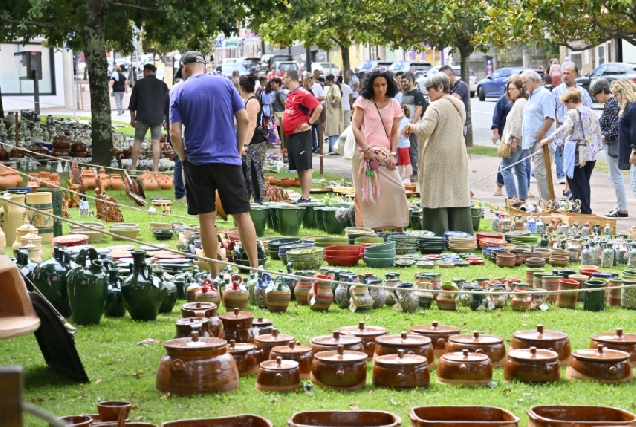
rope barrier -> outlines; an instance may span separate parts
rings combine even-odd
[[[87,229],[100,232],[122,240],[155,248],[159,250],[167,251],[203,261],[216,263],[222,265],[258,273],[267,273],[273,276],[282,276],[286,278],[303,279],[307,279],[309,276],[301,276],[291,273],[277,272],[266,270],[261,267],[257,268],[239,265],[231,262],[212,259],[205,256],[193,254],[189,254],[173,249],[162,247],[135,239],[115,234],[105,230],[76,222],[56,215],[52,213],[38,210],[25,204],[23,204],[7,199],[3,200],[7,202],[27,209],[36,211],[44,215],[66,222],[70,224],[79,225]],[[536,290],[518,291],[492,291],[488,290],[478,291],[462,290],[454,291],[412,288],[407,290],[419,292],[429,292],[454,294],[503,295],[508,295],[529,294],[534,293],[543,295],[552,294],[561,294],[585,292],[599,292],[602,290],[611,290],[636,288],[636,284],[632,285],[623,285],[617,286],[606,286],[601,288],[564,290],[548,291],[541,288],[532,288]],[[339,285],[352,286],[365,286],[369,288],[380,289],[395,291],[401,289],[389,286],[346,282],[333,279],[328,281]],[[314,279],[320,281],[326,281],[326,279]]]
[[[498,169],[497,171],[489,174],[470,182],[470,185],[483,180],[491,177],[505,170],[510,169],[519,164],[526,161],[526,160],[531,158],[536,155],[543,155],[543,151],[538,150],[533,153],[531,153],[527,156],[512,164],[503,168]]]

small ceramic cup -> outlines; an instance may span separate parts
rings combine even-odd
[[[121,411],[125,412],[124,413],[124,420],[128,418],[132,406],[131,403],[123,401],[103,401],[98,403],[98,412],[100,416],[101,422],[112,421],[118,421],[119,416]]]

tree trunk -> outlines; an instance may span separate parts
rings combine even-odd
[[[468,100],[467,116],[466,120],[467,130],[465,138],[465,143],[467,147],[471,147],[474,145],[473,141],[472,118],[471,109],[470,86],[470,74],[469,69],[467,63],[467,58],[473,50],[469,41],[468,45],[464,44],[460,46],[456,46],[460,54],[461,78],[467,84],[469,93]]]
[[[0,119],[4,119],[5,117],[3,108],[2,97],[2,91],[0,86]]]
[[[351,69],[350,62],[350,60],[349,47],[346,47],[341,44],[339,44],[339,45],[343,67],[343,76],[345,72]]]
[[[84,42],[86,59],[89,76],[89,84],[91,104],[92,146],[92,162],[101,165],[108,166],[112,158],[112,129],[111,110],[108,83],[105,36],[106,16],[110,1],[104,0],[86,0],[86,24],[81,33]]]

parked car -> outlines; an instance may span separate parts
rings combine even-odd
[[[636,64],[630,63],[605,63],[583,76],[576,79],[577,84],[581,85],[585,89],[589,91],[589,88],[592,81],[599,78],[604,78],[610,81],[618,79],[628,79],[635,83],[636,83]]]
[[[425,83],[428,76],[435,74],[439,71],[441,67],[437,66],[436,67],[432,67],[427,71],[423,72],[423,74],[418,77],[416,74],[416,86],[421,92],[426,93],[425,87]],[[470,97],[473,98],[477,90],[477,86],[478,80],[476,75],[472,69],[469,69],[469,83]],[[453,71],[456,76],[461,80],[461,68],[458,66],[452,66]]]
[[[237,63],[239,63],[246,67],[250,72],[257,73],[259,65],[260,65],[260,58],[258,57],[241,57],[237,59]]]
[[[542,71],[538,69],[533,69],[522,67],[507,67],[495,70],[492,75],[490,75],[479,81],[477,87],[477,94],[480,101],[484,101],[487,98],[499,98],[504,94],[506,85],[509,78],[513,75],[517,75],[529,70],[536,71],[539,75],[543,75]]]
[[[227,63],[225,64],[221,64],[217,69],[217,74],[220,74],[226,77],[232,77],[234,70],[238,70],[240,76],[247,75],[251,73],[244,65],[237,63]],[[220,71],[219,69],[220,66]]]
[[[433,66],[429,63],[424,61],[416,61],[400,60],[395,62],[387,69],[392,72],[412,72],[414,73],[422,71],[425,72],[429,70]]]
[[[298,71],[300,66],[294,61],[282,61],[274,63],[274,64],[271,70],[268,74],[268,80],[277,77],[282,79],[286,74],[287,71],[292,70]]]
[[[355,73],[363,72],[367,73],[373,71],[379,70],[380,71],[387,71],[394,61],[378,61],[364,60],[354,69]]]
[[[312,72],[319,70],[321,75],[325,75],[332,74],[338,76],[341,71],[339,67],[332,63],[328,62],[313,62],[312,65]]]
[[[268,75],[272,68],[274,63],[284,61],[293,61],[292,55],[286,54],[265,54],[260,58],[260,62],[257,70],[259,75]]]

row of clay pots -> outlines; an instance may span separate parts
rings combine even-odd
[[[33,173],[29,174],[29,179],[28,186],[37,188],[41,187],[46,188],[58,188],[60,185],[60,176],[58,173],[43,172],[39,173]]]
[[[21,186],[23,182],[23,177],[16,171],[10,170],[6,170],[0,173],[0,189],[5,190],[8,188]]]
[[[104,168],[100,168],[99,175],[103,190],[110,188],[117,190],[121,190],[124,185],[121,175],[117,174],[111,174],[110,177],[105,172]],[[96,185],[96,175],[91,169],[87,169],[82,172],[82,179],[83,185],[85,190],[90,189],[95,189]]]
[[[167,190],[173,187],[173,177],[166,174],[162,174],[145,172],[139,177],[145,191],[153,191],[158,189]]]

